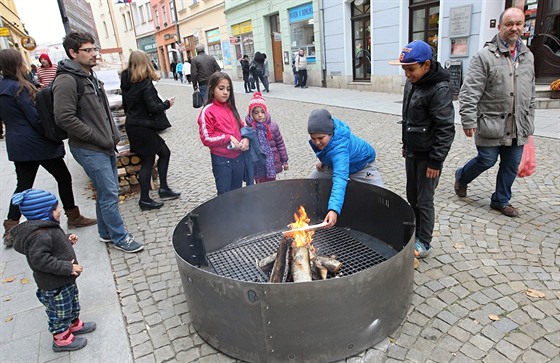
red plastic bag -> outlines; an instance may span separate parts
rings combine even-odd
[[[535,148],[534,143],[533,136],[529,136],[527,144],[524,145],[524,148],[521,161],[519,165],[517,176],[520,177],[524,177],[532,175],[536,170],[536,163]]]

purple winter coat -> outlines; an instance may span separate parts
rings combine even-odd
[[[277,123],[271,120],[271,117],[269,113],[267,113],[265,123],[270,130],[271,138],[269,141],[271,149],[273,154],[276,173],[279,173],[283,171],[282,164],[287,164],[288,160],[288,156],[285,144]],[[255,122],[249,114],[246,118],[246,122],[252,126]]]

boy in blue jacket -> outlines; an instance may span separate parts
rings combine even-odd
[[[332,188],[328,204],[328,212],[324,220],[329,228],[334,226],[341,211],[344,200],[348,178],[358,181],[383,187],[383,182],[378,167],[375,162],[376,154],[372,146],[352,133],[348,125],[333,116],[325,109],[318,109],[311,112],[308,122],[308,132],[311,138],[309,142],[311,147],[320,161],[309,178],[332,178]]]

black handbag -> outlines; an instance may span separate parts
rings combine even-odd
[[[199,90],[197,90],[193,92],[192,98],[193,104],[193,108],[198,108],[202,107],[203,103],[203,99],[201,94]]]

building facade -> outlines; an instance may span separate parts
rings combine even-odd
[[[18,14],[17,9],[13,0],[0,0],[0,49],[8,49],[13,48],[21,52],[25,59],[30,65],[31,58],[28,50],[25,49],[22,44],[22,40],[27,36],[27,32],[24,27]]]
[[[152,11],[152,8],[149,0],[138,0],[130,4],[131,6],[132,16],[136,34],[137,48],[147,53],[149,57],[160,70],[161,66],[158,55],[158,50],[155,35],[155,28]]]

